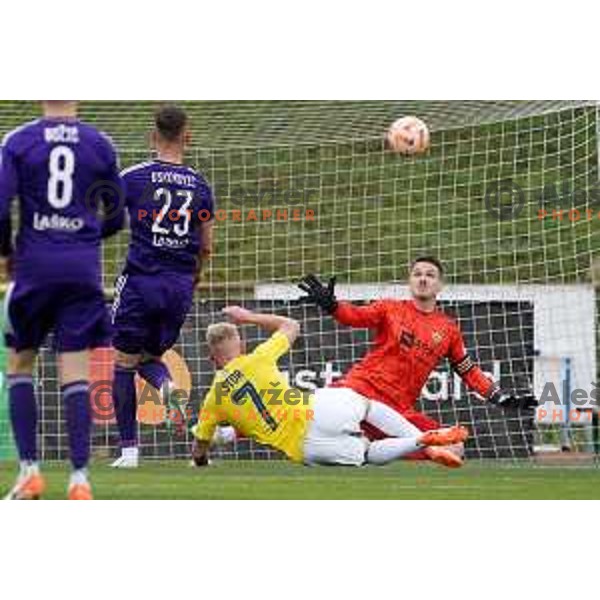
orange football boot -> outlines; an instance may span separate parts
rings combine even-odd
[[[73,484],[69,486],[68,493],[68,500],[93,500],[93,496],[91,487],[89,483],[82,483],[78,484]]]
[[[460,468],[463,464],[463,459],[453,451],[443,447],[429,447],[424,449],[426,456],[433,462],[444,466],[448,468]]]
[[[468,430],[462,426],[457,425],[452,427],[428,431],[422,434],[422,435],[419,439],[419,444],[426,446],[444,446],[456,444],[464,442],[468,436]]]
[[[8,500],[36,500],[40,499],[46,488],[45,480],[38,472],[19,479],[14,487],[5,499]]]

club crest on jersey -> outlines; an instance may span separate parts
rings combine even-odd
[[[443,334],[442,333],[438,331],[434,331],[432,334],[432,340],[433,344],[437,346],[438,345],[442,342],[443,338]]]

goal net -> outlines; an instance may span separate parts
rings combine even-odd
[[[339,297],[361,303],[382,297],[407,298],[406,267],[417,254],[434,254],[443,261],[449,277],[440,305],[458,319],[470,354],[507,389],[519,392],[532,389],[543,401],[533,418],[489,407],[467,390],[446,364],[440,364],[422,394],[417,407],[444,424],[465,423],[473,433],[465,448],[469,458],[521,459],[540,451],[569,450],[594,451],[593,420],[597,359],[595,284],[600,273],[594,257],[599,244],[600,194],[598,187],[598,109],[592,102],[438,102],[396,101],[340,102],[297,101],[293,102],[183,102],[191,117],[193,142],[188,161],[206,175],[217,196],[216,251],[197,292],[194,306],[176,347],[165,357],[178,387],[185,390],[188,401],[182,413],[193,419],[213,376],[203,335],[208,324],[220,320],[219,310],[230,303],[294,316],[303,323],[303,335],[282,365],[298,388],[312,389],[329,384],[368,351],[370,332],[341,326],[299,300],[298,279],[308,273],[338,277]],[[150,102],[83,102],[82,117],[110,134],[118,147],[123,167],[150,158],[147,139],[155,104]],[[139,427],[144,457],[186,457],[189,452],[189,433],[178,423],[182,415],[162,407],[160,397],[139,385]],[[45,460],[66,458],[67,443],[55,361],[46,348],[37,367],[36,387],[40,406],[41,449]],[[111,403],[112,350],[94,352],[91,392],[95,418],[94,453],[106,460],[116,452],[117,435]],[[432,129],[432,145],[427,155],[408,158],[390,153],[382,137],[391,122],[405,114],[419,115]],[[109,300],[126,255],[128,235],[125,231],[104,247],[104,278]],[[0,102],[0,135],[37,114],[31,103]],[[276,458],[276,454],[243,439],[216,451],[221,457],[247,459]],[[14,452],[7,425],[6,390],[0,408],[0,459]],[[243,331],[250,346],[265,336],[250,326]]]

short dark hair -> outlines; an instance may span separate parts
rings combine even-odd
[[[155,123],[156,129],[160,136],[167,141],[173,142],[178,140],[185,129],[188,120],[186,112],[179,106],[172,104],[167,104],[158,108],[155,114]]]
[[[411,262],[410,267],[411,272],[415,265],[420,262],[428,263],[435,266],[438,270],[441,277],[445,276],[444,275],[444,268],[441,262],[437,258],[427,255],[423,255],[425,256],[420,256],[416,258]]]

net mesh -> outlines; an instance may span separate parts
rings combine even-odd
[[[598,241],[598,117],[596,104],[582,101],[427,102],[409,101],[332,102],[296,101],[292,102],[183,102],[191,116],[193,143],[187,158],[192,166],[202,171],[215,189],[218,205],[215,255],[204,275],[193,310],[169,361],[178,382],[190,380],[190,406],[194,414],[212,376],[203,333],[227,302],[294,315],[303,322],[303,336],[284,365],[294,383],[305,388],[324,386],[359,359],[369,347],[369,332],[337,326],[330,319],[299,303],[295,283],[304,273],[337,274],[341,297],[364,303],[379,297],[408,297],[404,284],[407,263],[418,254],[435,254],[445,263],[449,284],[442,297],[443,307],[457,317],[471,354],[510,390],[533,388],[539,396],[554,384],[561,402],[533,420],[487,407],[466,390],[445,364],[436,371],[417,406],[443,423],[464,422],[474,431],[466,453],[477,458],[513,458],[530,456],[536,446],[591,450],[593,441],[586,409],[591,404],[567,405],[568,391],[582,387],[589,395],[597,376],[595,275],[594,262]],[[150,158],[147,141],[155,102],[83,102],[82,117],[110,134],[119,148],[123,167]],[[47,349],[39,362],[37,382],[41,408],[42,449],[45,458],[63,458],[67,448],[55,367]],[[426,155],[412,158],[396,156],[385,149],[383,134],[390,123],[403,114],[418,114],[432,130],[432,147]],[[187,456],[189,439],[154,413],[152,401],[140,427],[145,456]],[[125,231],[104,247],[104,275],[108,296],[123,265],[129,239]],[[36,115],[36,106],[31,103],[1,102],[0,135]],[[113,452],[118,438],[109,415],[98,408],[94,445],[99,456]],[[224,457],[261,458],[275,455],[244,440],[218,451]],[[96,357],[98,380],[110,377],[110,351]],[[245,333],[251,346],[264,334],[250,328]],[[2,442],[6,454],[11,443],[5,434]]]

